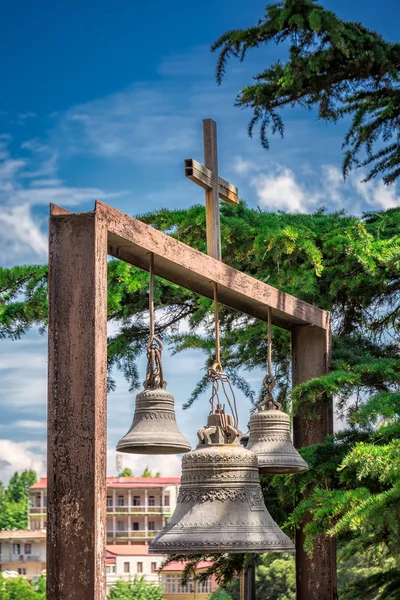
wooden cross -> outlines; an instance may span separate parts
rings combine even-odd
[[[204,166],[194,159],[185,159],[184,164],[184,170],[185,176],[204,188],[206,192],[206,220],[207,242],[207,253],[214,258],[221,261],[221,244],[219,198],[230,204],[238,204],[238,188],[218,176],[217,134],[215,121],[211,119],[203,119],[203,126],[204,156]]]

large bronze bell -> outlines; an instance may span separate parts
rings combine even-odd
[[[217,408],[216,412],[209,415],[207,425],[198,431],[199,444],[195,450],[183,456],[181,485],[176,508],[169,523],[150,544],[149,553],[171,554],[210,553],[252,553],[294,551],[294,545],[273,520],[266,509],[259,480],[257,456],[239,444],[241,432],[235,428],[229,415],[225,415],[221,408]]]
[[[191,449],[189,442],[178,429],[174,408],[174,396],[165,389],[161,388],[150,389],[149,388],[137,394],[133,422],[127,434],[118,442],[117,451],[138,454],[177,454],[187,452]]]
[[[280,410],[281,405],[273,400],[271,395],[267,394],[266,400],[258,405],[258,412],[254,414],[250,417],[249,428],[249,437],[247,449],[253,451],[258,457],[259,472],[263,474],[274,474],[295,473],[309,470],[308,465],[293,446],[290,431],[290,416]]]

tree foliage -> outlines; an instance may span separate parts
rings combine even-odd
[[[315,108],[321,120],[334,122],[343,117],[351,117],[351,124],[344,141],[345,155],[343,165],[344,176],[355,166],[369,167],[367,180],[382,174],[384,183],[391,183],[400,176],[399,127],[400,121],[400,91],[399,86],[400,44],[387,42],[379,34],[364,27],[361,23],[344,21],[314,0],[282,0],[267,6],[264,17],[254,26],[244,30],[233,30],[222,35],[212,46],[212,51],[219,51],[217,66],[217,80],[220,84],[226,70],[227,61],[232,57],[244,59],[249,49],[259,48],[269,43],[282,44],[288,55],[286,61],[279,60],[254,77],[255,82],[241,90],[237,98],[237,105],[252,108],[253,116],[249,126],[250,136],[256,123],[260,123],[261,142],[265,148],[269,147],[268,132],[283,134],[284,126],[281,114],[283,107]]]
[[[286,331],[274,327],[273,361],[278,384],[277,397],[284,403],[307,409],[313,419],[313,405],[334,394],[341,413],[350,423],[345,431],[327,438],[324,443],[302,449],[301,453],[310,466],[309,472],[300,475],[263,477],[262,484],[267,505],[273,517],[290,536],[306,515],[307,550],[313,552],[313,539],[323,531],[337,535],[339,541],[342,595],[363,584],[377,593],[396,594],[398,558],[398,483],[393,470],[397,464],[400,410],[400,363],[399,358],[400,298],[400,209],[364,214],[360,219],[341,212],[330,214],[320,210],[311,215],[294,215],[250,210],[242,201],[238,206],[221,206],[222,254],[233,267],[322,308],[333,311],[333,362],[329,374],[300,385],[291,392],[290,338]],[[108,339],[109,367],[119,366],[134,388],[139,382],[136,360],[147,344],[148,274],[119,261],[110,261],[108,267],[108,317],[120,324],[120,331]],[[211,301],[157,277],[155,289],[156,332],[174,353],[196,348],[204,353],[206,367],[214,362],[213,314]],[[243,377],[243,369],[266,368],[266,324],[221,306],[222,362],[235,384],[253,402],[257,396]],[[143,221],[202,251],[206,250],[204,207],[195,206],[187,210],[161,210],[142,216]],[[23,298],[30,280],[36,286],[41,268],[19,267],[19,274],[27,269],[20,285],[14,284],[13,295],[3,297],[2,309],[7,318],[0,322],[3,334],[14,338],[21,314],[27,315]],[[200,577],[216,574],[221,586],[234,579],[252,556],[234,555],[229,556],[191,556],[184,577],[196,577],[196,563],[204,557],[213,561],[213,566]],[[47,315],[45,295],[32,318],[24,320],[24,332],[31,326],[46,325],[45,316],[38,323],[37,314]],[[202,377],[187,404],[194,402],[208,386],[206,378]],[[15,282],[17,275],[11,271],[2,273],[3,279]],[[186,334],[177,329],[184,319]],[[16,321],[9,319],[14,311]],[[45,290],[45,278],[40,283]]]
[[[45,600],[46,597],[45,592],[45,578],[41,575],[36,582],[32,584],[27,581],[24,577],[6,578],[0,573],[0,600]]]
[[[28,488],[36,482],[36,472],[27,469],[20,474],[16,472],[10,480],[7,488],[3,488],[3,490],[0,494],[0,531],[6,529],[27,529],[28,499]]]
[[[136,576],[132,581],[125,581],[119,580],[111,588],[108,598],[111,600],[161,600],[163,599],[161,586],[146,582],[143,576],[141,577]]]
[[[118,475],[118,477],[134,477],[133,471],[129,467],[125,467]]]
[[[146,466],[141,476],[147,478],[160,477],[160,472],[156,472],[154,475],[152,471],[148,466]]]

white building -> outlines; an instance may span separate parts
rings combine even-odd
[[[119,477],[109,477],[107,481],[107,543],[124,544],[148,542],[159,533],[170,517],[176,505],[180,479],[176,477],[165,478]],[[40,530],[46,527],[47,499],[47,478],[42,478],[31,487],[29,493],[29,505],[28,528],[32,530]]]
[[[0,571],[15,571],[19,574],[31,579],[38,577],[46,568],[46,533],[44,530],[40,531],[19,530],[17,531],[0,531]]]
[[[166,556],[159,555],[148,555],[148,544],[131,544],[129,545],[116,544],[107,546],[107,592],[117,580],[121,579],[127,581],[137,576],[143,576],[147,582],[157,584],[159,583],[159,576],[158,571]]]

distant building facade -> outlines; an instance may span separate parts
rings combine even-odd
[[[172,562],[161,570],[159,574],[160,578],[160,582],[163,588],[163,598],[166,600],[207,600],[210,596],[219,587],[214,576],[210,577],[204,581],[190,581],[184,585],[181,583],[182,575],[185,565],[183,562]],[[202,561],[197,565],[197,571],[204,571],[207,567],[213,566],[211,562]]]
[[[106,555],[107,591],[119,580],[129,581],[136,576],[143,576],[148,583],[162,584],[164,600],[207,600],[213,591],[218,588],[214,576],[203,582],[190,582],[186,585],[180,584],[184,567],[183,563],[174,562],[161,569],[166,556],[162,555],[149,555],[148,550],[149,543],[167,523],[176,505],[180,482],[180,478],[124,478],[112,477],[107,479],[107,550]],[[42,478],[29,489],[28,516],[28,530],[20,531],[0,531],[0,571],[12,571],[24,576],[30,580],[36,579],[46,568],[47,483],[46,478]],[[199,570],[207,568],[211,563],[199,563]]]
[[[36,531],[22,530],[20,531],[0,531],[0,571],[14,571],[21,575],[25,576],[30,580],[39,576],[46,567],[46,531]]]
[[[180,479],[176,477],[167,478],[109,477],[107,481],[107,544],[132,544],[148,542],[159,533],[169,519],[176,505]],[[28,528],[34,532],[46,528],[47,520],[47,478],[42,478],[29,489]]]
[[[159,584],[159,570],[163,561],[165,560],[165,556],[161,555],[148,555],[148,544],[131,544],[129,545],[116,544],[107,546],[107,592],[117,580],[122,580],[128,581],[137,576],[143,576],[147,583]]]

